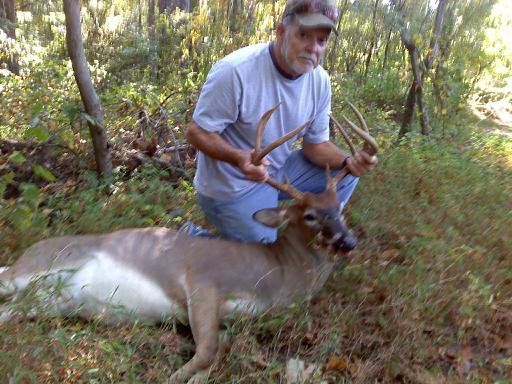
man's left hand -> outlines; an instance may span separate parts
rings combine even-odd
[[[351,174],[357,177],[360,177],[369,171],[374,169],[378,162],[378,158],[374,155],[370,155],[366,152],[361,150],[356,153],[356,154],[349,157],[346,162],[347,169],[349,170]]]

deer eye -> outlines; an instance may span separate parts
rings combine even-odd
[[[311,213],[305,213],[303,217],[306,222],[312,222],[317,221],[317,219],[315,215]]]

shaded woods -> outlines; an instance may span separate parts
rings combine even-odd
[[[382,149],[379,167],[365,178],[348,210],[348,222],[362,241],[349,265],[339,267],[315,301],[300,303],[254,320],[244,319],[226,327],[233,344],[210,376],[209,383],[286,383],[286,362],[297,357],[311,367],[310,382],[503,383],[512,381],[512,257],[512,106],[512,49],[508,42],[512,29],[507,0],[430,1],[338,0],[340,35],[332,36],[324,63],[332,80],[334,116],[346,114],[348,99],[362,111]],[[63,234],[100,233],[128,227],[167,226],[175,229],[188,220],[205,225],[191,185],[196,154],[184,138],[200,90],[212,63],[241,46],[271,40],[285,2],[280,1],[132,0],[31,2],[0,0],[0,264],[9,264],[35,240]],[[189,330],[175,322],[152,328],[141,325],[113,329],[69,319],[27,321],[23,316],[20,322],[0,325],[0,382],[162,382],[194,354]],[[30,296],[19,299],[19,311],[26,314],[38,299]]]

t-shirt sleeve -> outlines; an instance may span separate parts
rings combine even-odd
[[[324,72],[320,88],[316,90],[318,103],[316,116],[311,124],[306,130],[303,139],[309,143],[316,144],[321,143],[329,140],[329,124],[331,109],[331,88],[329,76]]]
[[[220,61],[214,65],[208,75],[205,83],[202,89],[200,96],[193,114],[193,120],[202,128],[206,131],[220,133],[230,124],[237,120],[239,112],[241,90],[239,78],[231,64],[223,61]]]

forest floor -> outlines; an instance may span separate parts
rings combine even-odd
[[[308,378],[305,383],[512,383],[512,300],[512,112],[509,105],[474,109],[475,116],[464,121],[465,131],[427,142],[413,137],[397,146],[384,136],[379,168],[363,179],[347,210],[348,219],[361,241],[349,264],[341,263],[316,298],[254,319],[243,318],[224,328],[233,341],[221,362],[211,374],[208,383],[291,383],[289,364],[292,358]],[[0,215],[0,263],[10,263],[33,241],[55,235],[106,232],[119,228],[157,225],[177,228],[188,218],[203,224],[190,181],[192,152],[182,153],[186,170],[180,177],[145,158],[127,172],[118,172],[111,190],[101,186],[74,153],[53,145],[3,143],[0,172],[13,181],[5,188]],[[173,321],[155,328],[137,325],[111,329],[94,322],[62,318],[29,320],[0,325],[0,383],[160,383],[193,355],[194,346],[189,329]],[[33,172],[36,164],[44,164],[56,179]],[[18,305],[22,312],[32,303],[23,300]],[[28,187],[27,182],[35,183],[39,190]]]

